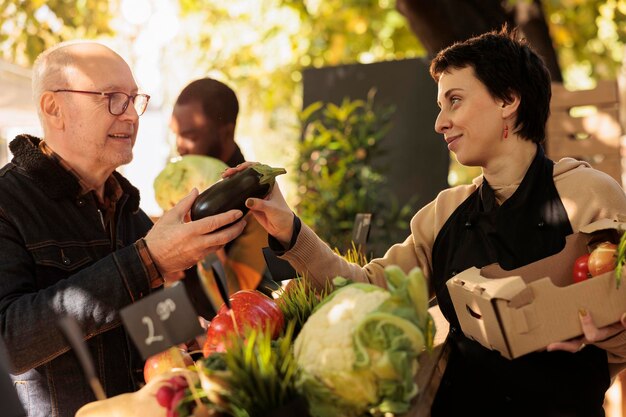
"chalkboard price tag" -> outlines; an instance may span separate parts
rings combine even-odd
[[[369,237],[370,227],[371,229],[372,213],[358,213],[355,218],[355,223],[353,229],[352,236],[352,240],[357,248],[365,248]]]
[[[124,325],[144,359],[161,352],[172,346],[189,341],[204,331],[199,323],[197,314],[193,308],[182,284],[178,283],[170,287],[159,291],[147,297],[120,310],[120,315]]]

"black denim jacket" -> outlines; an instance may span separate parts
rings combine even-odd
[[[152,225],[151,219],[139,208],[139,192],[118,173],[114,174],[125,192],[117,207],[117,242],[111,242],[102,225],[94,197],[81,196],[78,181],[60,166],[42,154],[37,147],[40,140],[23,134],[11,142],[10,148],[14,155],[13,160],[0,170],[0,329],[12,363],[12,378],[21,401],[29,416],[73,416],[78,408],[88,402],[95,400],[74,353],[56,326],[57,318],[69,314],[78,321],[85,335],[101,382],[108,397],[138,389],[143,362],[121,324],[117,311],[151,292],[148,275],[133,243],[145,235]]]

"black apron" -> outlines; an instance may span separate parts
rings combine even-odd
[[[561,352],[535,352],[513,360],[509,360],[465,337],[462,332],[445,282],[459,272],[471,267],[482,267],[496,262],[506,270],[514,269],[559,252],[565,245],[565,237],[573,232],[554,183],[553,176],[554,163],[545,157],[542,147],[538,146],[538,151],[518,189],[508,200],[498,207],[493,190],[486,181],[455,210],[438,234],[433,247],[433,284],[441,311],[451,325],[448,340],[451,345],[449,361],[432,409],[432,417],[477,416],[572,416],[588,417],[605,416],[602,406],[605,392],[610,384],[606,352],[594,346],[589,346],[577,353]]]

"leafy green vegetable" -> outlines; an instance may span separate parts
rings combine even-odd
[[[295,388],[295,381],[298,376],[298,368],[292,353],[292,341],[294,326],[293,320],[287,326],[284,336],[276,341],[272,341],[269,330],[261,331],[254,329],[248,333],[245,340],[237,338],[225,354],[224,358],[229,374],[226,378],[231,388],[225,397],[229,405],[227,411],[235,417],[250,417],[261,416],[294,400],[299,396]]]
[[[294,321],[294,338],[298,335],[303,326],[318,305],[323,301],[330,291],[330,286],[328,285],[320,291],[316,291],[313,287],[309,279],[304,277],[294,279],[289,285],[287,290],[283,290],[281,295],[277,300],[277,304],[283,314],[286,323]]]
[[[199,359],[202,363],[204,369],[215,371],[223,371],[227,370],[226,363],[224,359],[225,354],[221,352],[215,352],[211,354],[206,358]]]
[[[367,413],[402,413],[408,411],[411,399],[419,392],[413,378],[418,368],[417,359],[424,349],[433,347],[434,323],[428,312],[428,288],[421,270],[416,268],[407,275],[398,267],[387,267],[386,272],[389,290],[368,284],[358,283],[346,285],[330,294],[315,310],[296,339],[294,346],[294,355],[302,371],[297,386],[309,402],[311,415],[315,417],[348,416],[361,416]]]
[[[226,164],[215,158],[199,155],[186,155],[170,162],[169,162],[159,174],[154,181],[155,198],[159,206],[164,210],[168,210],[189,193],[195,187],[201,192],[221,179],[221,173],[227,168]]]

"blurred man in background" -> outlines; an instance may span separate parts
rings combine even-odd
[[[237,98],[233,90],[223,83],[210,78],[202,78],[192,82],[182,90],[176,101],[169,126],[176,137],[177,152],[181,155],[201,155],[217,158],[232,168],[246,161],[234,138],[239,105]],[[262,251],[267,245],[267,233],[252,216],[245,216],[247,224],[242,234],[219,251],[210,255],[198,264],[197,268],[187,270],[185,283],[192,298],[197,291],[191,288],[198,285],[198,276],[203,280],[209,296],[214,306],[219,307],[222,302],[215,283],[211,266],[218,258],[224,268],[230,293],[243,289],[264,289],[269,282],[264,282],[263,277],[266,266]],[[204,310],[197,313],[207,318],[213,315],[212,311]]]

